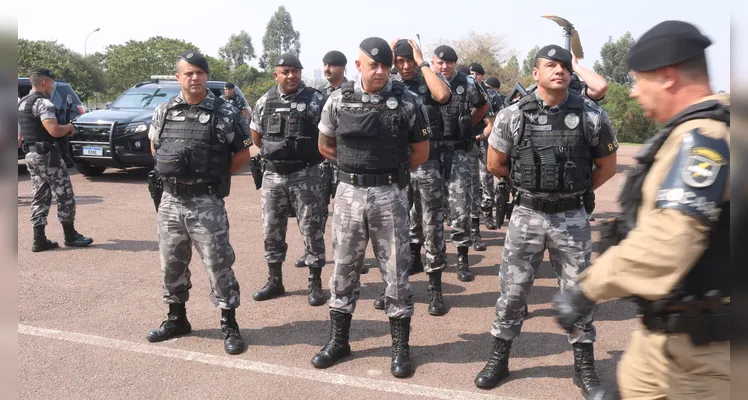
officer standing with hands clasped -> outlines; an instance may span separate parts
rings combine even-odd
[[[488,363],[475,379],[475,384],[482,389],[494,387],[509,374],[508,361],[512,342],[519,334],[527,312],[526,301],[546,249],[562,290],[570,290],[575,284],[574,280],[590,263],[592,248],[590,226],[582,201],[582,195],[590,188],[598,188],[616,174],[616,152],[618,147],[609,118],[602,108],[568,89],[572,71],[571,54],[560,46],[550,45],[538,50],[533,71],[538,90],[521,98],[518,103],[500,111],[489,140],[488,170],[497,177],[509,175],[518,191],[518,198],[508,226],[500,269],[501,294],[496,304],[496,317],[491,330],[494,342]],[[593,344],[596,338],[591,307],[575,324],[576,330],[567,336],[574,353],[574,382],[585,394],[599,384],[594,365]],[[597,168],[592,172],[593,163]]]
[[[622,215],[604,225],[602,236],[605,245],[612,245],[579,277],[575,290],[559,293],[554,298],[558,321],[570,332],[595,304],[617,298],[633,297],[639,306],[642,320],[618,366],[617,383],[595,393],[595,399],[730,399],[730,299],[732,283],[730,252],[730,99],[728,94],[713,94],[710,84],[705,50],[712,42],[694,26],[682,21],[664,21],[643,34],[630,50],[628,62],[634,82],[631,94],[639,103],[647,116],[664,125],[663,130],[648,140],[635,157],[638,163],[628,176],[619,197]]]
[[[329,341],[312,359],[312,366],[325,369],[350,354],[349,333],[352,316],[360,290],[360,274],[367,244],[370,238],[385,285],[385,309],[390,321],[392,341],[392,356],[391,373],[397,377],[408,377],[412,372],[409,353],[410,323],[414,308],[412,289],[408,279],[410,256],[408,244],[408,205],[407,190],[410,172],[428,160],[430,134],[422,104],[415,93],[410,91],[400,82],[391,82],[388,77],[393,61],[393,51],[383,38],[371,37],[361,41],[356,66],[361,75],[361,81],[349,81],[333,93],[325,104],[320,121],[319,149],[326,158],[337,161],[339,172],[339,184],[334,211],[333,233],[335,269],[330,280],[330,307],[331,329]]]
[[[51,202],[53,195],[57,203],[58,218],[64,230],[64,245],[70,247],[87,247],[94,241],[78,233],[74,227],[76,212],[76,201],[67,168],[61,157],[61,150],[55,139],[74,134],[73,124],[58,125],[55,106],[49,99],[53,91],[55,76],[46,68],[37,68],[30,71],[29,77],[32,88],[28,95],[21,99],[18,104],[18,120],[20,132],[26,151],[25,161],[32,183],[31,221],[33,226],[34,237],[31,251],[38,252],[58,248],[58,243],[47,239],[45,232]]]
[[[321,286],[321,270],[325,264],[324,223],[323,212],[325,205],[322,192],[322,184],[318,164],[323,160],[317,145],[319,132],[317,127],[324,97],[319,91],[305,85],[301,79],[302,65],[295,54],[282,54],[277,59],[273,75],[278,84],[267,91],[256,103],[251,128],[253,143],[260,148],[265,161],[265,170],[262,183],[262,209],[265,255],[269,270],[268,284],[252,295],[255,301],[262,301],[277,297],[286,292],[282,282],[282,264],[285,260],[287,248],[286,237],[289,213],[293,210],[297,218],[299,230],[303,237],[305,250],[304,265],[309,267],[308,286],[308,303],[313,306],[323,305],[325,301]]]
[[[235,310],[240,304],[240,291],[232,266],[235,261],[235,253],[229,242],[229,224],[224,201],[230,190],[230,175],[242,169],[249,160],[251,141],[246,121],[238,109],[218,98],[206,87],[209,70],[207,59],[196,51],[187,50],[179,56],[176,66],[176,78],[182,89],[180,93],[156,108],[150,130],[151,150],[155,157],[155,169],[163,180],[163,193],[158,210],[158,228],[164,302],[169,305],[168,317],[159,328],[148,333],[146,337],[149,342],[158,342],[189,333],[191,326],[186,315],[186,305],[191,287],[189,264],[192,257],[193,243],[203,262],[211,285],[211,301],[222,311],[221,328],[225,336],[224,349],[228,354],[240,354],[245,348],[235,317]]]

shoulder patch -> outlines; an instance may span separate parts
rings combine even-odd
[[[670,171],[658,193],[656,203],[656,208],[664,208],[677,209],[689,215],[696,216],[707,222],[715,222],[721,210],[719,206],[722,200],[729,176],[729,167],[730,149],[725,140],[709,138],[701,134],[698,128],[684,135],[680,151]]]

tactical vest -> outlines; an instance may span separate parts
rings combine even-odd
[[[623,240],[636,224],[638,211],[642,202],[642,185],[655,160],[656,155],[675,127],[688,121],[699,119],[711,119],[730,125],[730,107],[712,100],[693,105],[672,119],[661,132],[649,139],[643,148],[635,157],[638,162],[635,168],[629,174],[619,197],[623,217],[619,222],[619,239]],[[688,295],[700,297],[710,290],[719,290],[723,296],[730,296],[732,284],[730,252],[730,203],[726,202],[720,205],[721,211],[712,228],[707,249],[689,272],[662,301],[666,302],[677,301]]]
[[[456,71],[456,75],[450,83],[452,96],[451,100],[448,104],[439,106],[442,115],[443,125],[443,140],[456,141],[468,141],[472,136],[472,118],[467,94],[468,90],[468,82],[467,75]]]
[[[321,162],[321,156],[318,149],[318,128],[315,122],[316,118],[309,106],[314,96],[318,91],[310,87],[305,87],[294,99],[290,104],[282,102],[277,88],[272,88],[268,93],[261,123],[264,131],[262,141],[262,155],[270,162],[282,164],[290,161],[295,162],[304,161],[315,164]]]
[[[548,114],[540,106],[534,94],[523,97],[519,102],[518,107],[522,113],[519,136],[511,151],[511,175],[513,183],[516,187],[535,192],[550,192],[565,193],[582,192],[591,186],[592,168],[592,159],[590,146],[584,135],[584,124],[583,99],[569,91],[569,96],[562,110],[554,114]],[[532,119],[528,121],[528,114]]]
[[[344,82],[342,88],[342,99],[338,113],[338,122],[336,131],[337,163],[340,170],[348,173],[367,174],[396,172],[401,168],[407,168],[408,158],[408,121],[401,117],[402,97],[406,87],[400,82],[392,82],[392,91],[381,91],[375,94],[364,93],[354,89],[354,81]]]
[[[162,176],[189,179],[217,180],[227,176],[231,155],[225,132],[216,128],[217,116],[215,111],[225,102],[217,97],[209,115],[197,105],[181,104],[173,106],[173,99],[169,102],[164,115],[164,120],[159,137],[159,146],[156,152],[156,171]],[[178,115],[173,115],[174,110],[183,112]]]
[[[45,142],[52,143],[56,140],[51,136],[43,125],[39,116],[33,116],[33,107],[35,102],[40,99],[45,99],[44,95],[37,91],[33,91],[20,101],[25,102],[24,109],[18,113],[19,122],[23,140],[27,144],[32,144],[38,142]]]
[[[440,107],[441,105],[434,100],[431,92],[422,74],[421,73],[417,73],[416,77],[409,81],[402,81],[408,88],[410,90],[419,95],[424,105],[429,121],[429,125],[431,129],[431,141],[439,141],[443,139],[443,122]]]

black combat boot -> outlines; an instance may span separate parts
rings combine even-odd
[[[183,335],[191,332],[191,325],[187,319],[186,312],[186,303],[173,303],[169,305],[169,310],[167,320],[163,321],[159,329],[153,330],[146,335],[146,339],[150,342],[159,342]]]
[[[253,294],[253,299],[256,301],[262,301],[274,298],[283,295],[285,291],[282,281],[282,263],[268,263],[269,271],[268,283],[264,287]]]
[[[410,243],[411,261],[409,271],[409,275],[413,275],[424,271],[422,262],[421,257],[421,244],[414,243]]]
[[[350,355],[351,351],[349,340],[349,334],[352,315],[330,310],[331,326],[331,330],[328,342],[311,360],[312,365],[316,368],[327,368],[333,365],[340,359]]]
[[[465,246],[465,247],[457,247],[458,254],[457,271],[457,276],[459,281],[465,282],[469,282],[474,280],[474,275],[469,269],[469,262],[468,255],[469,247]]]
[[[479,388],[486,389],[490,389],[498,385],[501,380],[509,376],[508,361],[512,342],[502,339],[494,337],[493,344],[489,360],[484,368],[475,378],[475,385]]]
[[[594,361],[594,349],[592,343],[573,343],[574,363],[574,376],[573,381],[577,386],[581,388],[582,393],[586,397],[592,389],[601,385],[595,370]]]
[[[243,353],[245,344],[241,336],[240,330],[235,318],[235,309],[230,309],[228,310],[222,309],[221,325],[221,329],[225,336],[224,343],[224,348],[227,353],[233,355]]]
[[[480,218],[472,218],[471,234],[473,245],[474,250],[479,251],[485,251],[487,247],[485,243],[482,240],[480,230]]]
[[[410,327],[411,317],[405,318],[390,318],[390,323],[392,342],[392,351],[391,372],[393,376],[401,378],[410,376],[412,372],[411,364],[409,354],[409,345]]]
[[[498,229],[495,219],[493,215],[493,207],[487,207],[483,209],[483,210],[485,222],[485,225],[488,230],[494,230]]]
[[[84,247],[88,246],[93,243],[93,239],[84,236],[80,234],[75,230],[73,222],[63,222],[62,225],[64,232],[64,242],[65,246],[72,247]]]
[[[305,252],[294,264],[294,266],[298,268],[302,268],[307,266],[306,261],[306,254]]]
[[[321,272],[322,269],[320,265],[316,264],[309,267],[308,286],[309,291],[308,296],[308,304],[312,306],[319,306],[325,304],[326,299],[322,291]]]
[[[33,235],[32,252],[39,252],[57,248],[59,248],[59,244],[54,241],[48,240],[45,233],[45,225],[33,226]]]
[[[443,301],[442,294],[442,286],[441,282],[442,270],[438,271],[435,271],[428,274],[429,278],[429,283],[428,290],[430,298],[428,309],[429,314],[435,316],[441,316],[446,314],[448,310]]]
[[[379,310],[384,310],[385,308],[385,294],[384,289],[381,294],[374,302],[374,307]]]

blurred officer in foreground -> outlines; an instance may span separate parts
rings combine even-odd
[[[59,244],[46,238],[45,229],[52,199],[56,199],[58,218],[64,229],[64,245],[70,247],[87,247],[94,241],[78,233],[74,227],[76,212],[76,203],[71,181],[66,166],[62,161],[60,148],[57,139],[74,134],[73,124],[58,125],[55,106],[49,99],[53,91],[55,77],[48,69],[38,68],[31,71],[29,77],[32,87],[28,95],[21,99],[18,104],[19,142],[23,139],[26,153],[25,160],[32,184],[31,220],[34,234],[32,252],[38,252],[58,248]]]
[[[513,340],[519,335],[527,312],[526,301],[546,249],[562,290],[568,290],[575,284],[574,280],[590,263],[592,246],[590,226],[581,197],[589,189],[599,187],[616,174],[616,152],[618,147],[608,115],[601,107],[568,89],[573,69],[569,52],[559,46],[550,45],[538,50],[532,74],[539,88],[499,113],[489,140],[488,169],[495,177],[509,176],[519,193],[508,226],[499,274],[501,293],[496,305],[496,316],[491,331],[495,339],[489,361],[474,381],[479,388],[492,388],[509,375],[508,360]],[[592,308],[575,325],[578,329],[567,336],[574,354],[574,382],[585,394],[599,383],[594,364],[593,344],[596,339]]]
[[[146,337],[149,342],[158,342],[189,333],[191,326],[185,313],[191,285],[189,265],[194,245],[204,264],[211,286],[210,298],[215,306],[221,309],[221,328],[224,335],[224,348],[228,354],[240,354],[245,348],[235,316],[235,310],[240,304],[239,286],[232,268],[235,261],[235,253],[229,241],[229,225],[224,199],[230,193],[230,175],[242,169],[249,160],[251,141],[246,121],[236,108],[218,98],[206,87],[210,67],[205,57],[197,52],[187,50],[178,58],[176,77],[182,89],[180,93],[156,108],[150,130],[151,150],[155,157],[155,171],[163,178],[163,192],[158,210],[158,225],[160,256],[163,282],[163,301],[169,305],[168,317],[159,328],[148,333]]]
[[[408,241],[408,201],[407,190],[410,172],[428,160],[430,132],[422,105],[416,94],[408,90],[402,82],[390,82],[389,74],[393,61],[393,52],[388,43],[381,38],[371,37],[361,41],[356,65],[362,80],[346,82],[330,96],[323,109],[320,123],[319,150],[326,158],[336,160],[339,170],[339,183],[333,222],[333,246],[335,269],[330,280],[330,307],[331,329],[329,341],[310,361],[317,368],[326,368],[350,354],[349,333],[352,317],[360,291],[360,274],[367,245],[370,239],[385,285],[385,309],[390,321],[392,344],[391,374],[396,377],[408,377],[413,371],[410,359],[409,336],[414,306],[412,289],[408,279],[410,256]]]
[[[634,81],[631,96],[637,100],[647,116],[664,125],[664,129],[649,140],[635,157],[639,163],[629,174],[620,194],[621,216],[606,223],[602,233],[605,244],[612,245],[578,279],[578,286],[554,296],[558,320],[569,332],[595,304],[617,298],[633,297],[639,306],[642,320],[618,366],[617,383],[589,397],[598,399],[730,399],[730,337],[729,317],[731,289],[730,230],[730,131],[729,94],[714,95],[710,86],[705,50],[712,42],[692,25],[681,21],[667,21],[657,25],[643,35],[630,50],[628,61]]]

